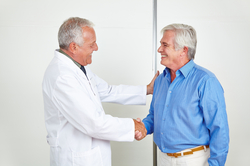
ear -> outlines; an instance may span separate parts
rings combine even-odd
[[[71,51],[74,55],[78,50],[78,45],[76,43],[72,42],[71,42],[69,46],[70,53]]]
[[[184,46],[183,50],[182,48],[181,56],[183,57],[188,56],[188,47]]]

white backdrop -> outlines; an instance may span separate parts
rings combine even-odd
[[[152,78],[152,1],[138,0],[73,0],[69,1],[63,0],[0,0],[0,44],[1,48],[0,71],[0,140],[1,144],[0,153],[0,165],[9,166],[44,166],[49,165],[49,147],[46,142],[46,132],[44,123],[43,106],[41,86],[44,71],[52,58],[54,50],[58,48],[57,39],[57,31],[62,22],[69,17],[76,16],[86,18],[94,22],[97,35],[97,42],[99,46],[99,50],[93,54],[93,64],[89,66],[96,74],[111,84],[129,84],[140,85],[147,84]],[[195,62],[200,65],[205,67],[215,73],[224,88],[225,93],[231,138],[227,166],[247,165],[250,133],[248,128],[250,124],[249,120],[250,103],[248,97],[250,93],[249,82],[250,83],[248,46],[250,35],[250,0],[212,0],[208,1],[200,0],[177,0],[173,1],[167,0],[158,0],[158,42],[160,38],[160,29],[168,24],[178,22],[192,25],[198,32],[198,47]],[[152,135],[140,142],[126,143],[112,142],[112,160],[113,166],[131,166],[135,165],[152,166]],[[148,97],[147,106],[122,106],[115,104],[103,104],[106,113],[120,117],[142,118],[147,115],[151,97]],[[163,68],[158,61],[159,69],[161,73]]]

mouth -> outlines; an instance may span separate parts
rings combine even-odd
[[[167,55],[161,55],[161,58],[163,58],[167,57]]]

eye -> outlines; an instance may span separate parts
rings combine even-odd
[[[169,47],[169,45],[167,44],[163,44],[164,47]]]
[[[90,47],[93,48],[94,47],[96,43],[95,42],[91,44]]]
[[[160,44],[164,47],[169,47],[169,44],[168,44],[164,42],[163,42]]]

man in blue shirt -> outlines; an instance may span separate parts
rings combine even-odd
[[[229,146],[229,130],[223,89],[216,77],[213,73],[202,67],[194,63],[193,59],[195,55],[197,42],[195,29],[191,26],[180,24],[171,24],[162,29],[163,34],[158,51],[161,55],[161,64],[166,67],[162,74],[155,80],[154,91],[149,113],[143,121],[148,134],[154,133],[154,141],[160,150],[159,159],[160,166],[186,165],[199,166],[221,166],[225,165]],[[139,137],[138,135],[137,140],[141,139],[145,136]]]

